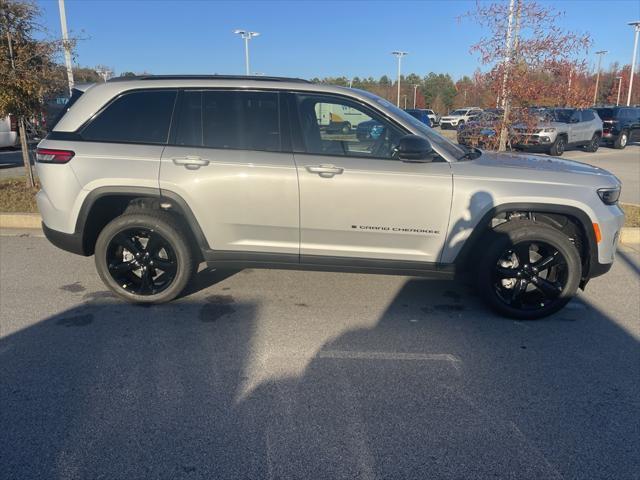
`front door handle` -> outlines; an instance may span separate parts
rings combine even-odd
[[[318,165],[316,166],[306,166],[307,171],[311,173],[315,173],[319,174],[322,178],[330,178],[337,174],[342,174],[344,170],[343,168],[332,165]]]
[[[200,167],[209,165],[210,161],[202,158],[198,156],[188,156],[184,157],[180,157],[172,158],[173,164],[183,166],[190,170],[195,170],[200,168]]]

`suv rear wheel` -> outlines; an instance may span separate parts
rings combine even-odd
[[[516,319],[531,320],[542,318],[558,311],[575,296],[581,277],[581,262],[579,253],[566,235],[550,226],[526,220],[516,220],[501,224],[489,233],[484,245],[488,245],[477,267],[476,277],[479,291],[484,300],[497,312]]]
[[[169,213],[151,210],[135,210],[116,218],[104,227],[98,237],[95,249],[95,262],[99,275],[107,287],[122,298],[135,303],[162,303],[170,301],[179,295],[187,285],[195,272],[197,265],[189,240],[182,233],[177,220]]]
[[[628,140],[628,134],[626,131],[622,131],[618,136],[613,145],[615,149],[623,149],[626,147]]]
[[[588,152],[595,152],[598,150],[600,142],[600,135],[596,133],[595,133],[592,138],[590,142],[584,147],[584,150]]]
[[[553,144],[550,149],[549,154],[553,156],[560,156],[564,153],[566,145],[566,140],[564,136],[558,136]]]

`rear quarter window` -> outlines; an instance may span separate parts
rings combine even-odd
[[[126,93],[115,99],[82,129],[81,134],[82,138],[89,141],[98,141],[124,143],[136,143],[163,144],[167,142],[169,129],[176,96],[176,90],[157,90],[153,91],[138,91]]]

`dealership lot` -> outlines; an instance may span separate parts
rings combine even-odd
[[[637,411],[640,406],[638,295],[619,295],[621,284],[628,293],[640,289],[640,254],[624,246],[610,275],[592,280],[586,292],[558,314],[539,322],[517,322],[498,317],[484,309],[469,288],[448,282],[389,276],[282,271],[201,272],[192,293],[172,304],[144,308],[125,304],[108,294],[95,273],[92,259],[65,254],[37,236],[0,236],[0,310],[2,317],[0,352],[1,478],[309,478],[499,478],[530,479],[589,478],[635,478],[640,465]]]

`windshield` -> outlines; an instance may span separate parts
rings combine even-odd
[[[460,159],[467,154],[467,150],[436,133],[435,131],[403,110],[397,107],[390,102],[369,92],[362,90],[357,91],[412,126],[414,129],[431,142],[437,152],[445,151],[449,156]]]
[[[555,109],[550,111],[546,112],[546,119],[550,119],[550,120],[562,123],[569,123],[572,116],[575,110],[569,109]]]
[[[449,115],[458,115],[462,116],[467,114],[467,110],[456,110]]]
[[[601,119],[606,120],[610,120],[615,118],[615,114],[614,109],[610,108],[598,108],[596,110]]]

